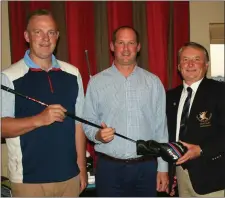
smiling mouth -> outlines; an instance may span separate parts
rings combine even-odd
[[[130,56],[130,53],[123,53],[122,56]]]
[[[196,72],[196,70],[185,70],[188,72]]]
[[[41,47],[49,47],[51,45],[49,44],[40,44]]]

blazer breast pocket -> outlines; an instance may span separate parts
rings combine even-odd
[[[200,128],[207,128],[212,126],[212,112],[205,110],[207,111],[201,111],[196,114],[195,118],[198,123]]]

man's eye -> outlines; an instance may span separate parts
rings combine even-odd
[[[34,33],[36,34],[40,34],[40,30],[35,30]]]
[[[57,34],[57,32],[55,31],[49,31],[48,35],[49,34],[51,36],[56,36]]]

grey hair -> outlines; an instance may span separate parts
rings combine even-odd
[[[178,54],[178,65],[180,62],[180,57],[183,50],[188,47],[191,47],[199,49],[205,54],[205,58],[207,63],[210,61],[208,52],[205,47],[204,47],[198,43],[194,42],[190,42],[186,43],[179,49]]]

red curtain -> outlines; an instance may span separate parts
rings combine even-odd
[[[37,9],[46,9],[50,10],[51,8],[51,3],[48,1],[29,1],[29,12],[33,11]]]
[[[180,48],[184,43],[189,41],[189,2],[183,1],[175,1],[174,3],[173,1],[174,7],[174,17],[173,15],[174,23],[174,39],[173,37],[174,43],[173,42],[174,48],[173,57],[174,63],[172,83],[172,89],[180,84],[181,84],[181,79],[177,71],[177,65],[178,67],[177,59],[178,51]]]
[[[94,2],[88,1],[81,2],[71,1],[65,1],[66,9],[66,21],[67,27],[69,62],[79,68],[82,77],[85,91],[89,79],[87,63],[85,57],[85,50],[88,50],[89,61],[91,66],[91,71],[92,75],[96,73],[97,69],[96,69],[95,46],[95,37],[94,32],[95,34],[94,25]]]
[[[25,10],[24,3],[20,1],[8,1],[9,11],[9,16],[10,30],[11,50],[11,59],[12,63],[14,63],[21,59],[24,55],[26,48],[27,48],[25,39],[24,38],[24,34],[26,23],[25,25],[26,21],[25,22],[26,15]]]
[[[109,43],[111,42],[112,36],[112,32],[117,28],[120,26],[133,26],[132,9],[132,1],[109,1],[108,0],[107,5],[108,29],[108,33]],[[109,50],[110,56],[110,61],[112,64],[113,59]]]
[[[148,46],[148,53],[149,57],[150,71],[155,74],[160,78],[162,82],[166,89],[168,86],[167,67],[168,51],[168,47],[169,15],[169,9],[170,5],[169,2],[148,2],[150,1],[146,2],[147,16],[147,24]]]

